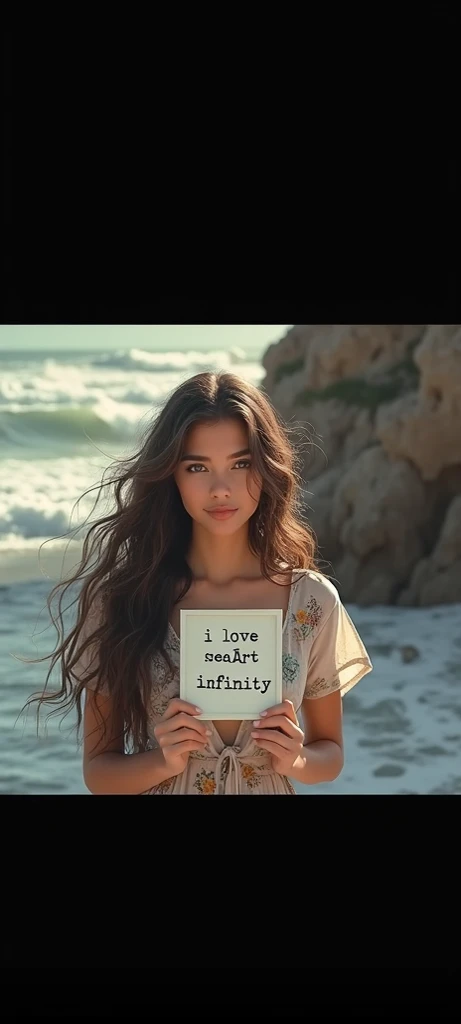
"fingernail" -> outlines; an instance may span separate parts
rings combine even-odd
[[[202,713],[202,709],[196,706],[195,709],[198,713]]]
[[[267,712],[265,711],[264,711],[260,713],[262,718],[264,716],[267,715]]]
[[[260,725],[260,720],[255,720],[254,722],[253,720],[253,725],[258,726]]]

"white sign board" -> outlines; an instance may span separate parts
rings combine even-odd
[[[225,720],[248,720],[257,718],[262,711],[282,701],[282,609],[198,610],[180,610],[180,697],[203,709],[202,719]]]

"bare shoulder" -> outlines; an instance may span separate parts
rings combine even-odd
[[[271,577],[271,583],[280,586],[284,586],[289,587],[293,582],[293,571],[286,569],[280,569],[280,571]]]

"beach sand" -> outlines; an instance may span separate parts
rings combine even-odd
[[[461,605],[451,605],[420,609],[379,606],[365,608],[346,606],[370,654],[374,668],[344,699],[345,766],[337,781],[308,788],[295,782],[295,790],[301,795],[332,794],[461,794]],[[71,731],[73,716],[60,729],[58,719],[52,719],[37,739],[34,716],[29,712],[26,721],[18,716],[26,698],[43,684],[47,665],[23,665],[16,656],[36,657],[52,651],[57,640],[46,609],[46,598],[57,580],[65,578],[79,562],[81,545],[53,544],[42,548],[39,568],[37,546],[0,555],[0,759],[0,793],[85,793],[81,768],[81,752]],[[406,650],[414,653],[408,661],[405,656]]]

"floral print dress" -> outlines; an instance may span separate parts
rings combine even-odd
[[[298,714],[304,699],[314,700],[338,690],[344,695],[373,667],[364,645],[332,582],[315,570],[294,570],[288,605],[282,630],[283,698],[291,700]],[[146,790],[145,795],[296,795],[289,779],[275,772],[272,767],[270,754],[259,747],[251,736],[252,721],[242,721],[233,746],[226,746],[214,723],[207,721],[212,733],[203,752],[191,752],[184,773]],[[165,645],[177,670],[171,678],[165,660],[159,653],[152,661],[152,690],[148,718],[150,749],[159,747],[153,732],[172,698],[179,696],[180,641],[170,623]],[[78,676],[85,669],[91,657],[88,650],[79,662]]]
[[[360,637],[333,584],[320,573],[309,570],[295,570],[282,634],[283,698],[291,700],[297,714],[304,699],[317,699],[339,689],[343,695],[374,667]],[[252,721],[242,721],[233,746],[226,746],[213,722],[207,722],[212,734],[204,751],[191,753],[184,772],[146,791],[146,795],[296,795],[290,780],[272,770],[270,754],[258,747],[251,735]],[[179,696],[179,675],[180,641],[170,623],[166,645],[171,658],[177,667],[174,677],[167,678],[165,661],[160,655],[154,659],[152,697],[149,715],[149,730],[151,750],[157,747],[154,730],[172,698]]]

